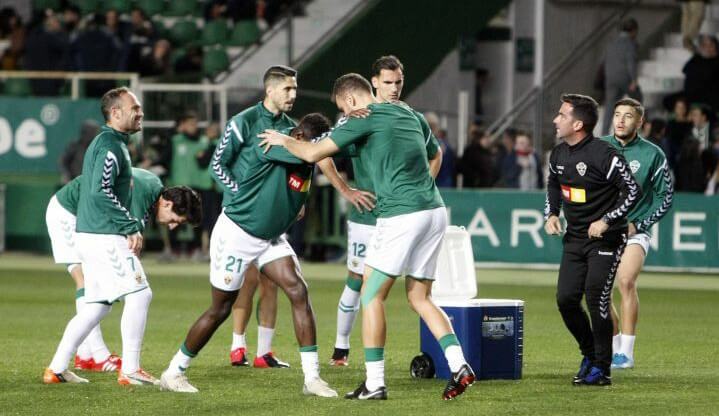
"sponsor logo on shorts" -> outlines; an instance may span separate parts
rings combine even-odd
[[[224,280],[224,281],[226,285],[230,285],[232,281],[232,276],[228,274],[229,275],[225,275]]]
[[[356,259],[352,259],[351,262],[352,267],[358,267],[359,263]]]
[[[311,182],[310,178],[305,179],[295,174],[290,174],[288,181],[289,187],[294,190],[300,192],[308,192]]]
[[[135,279],[138,284],[142,283],[142,277],[141,273],[137,272],[135,276]]]

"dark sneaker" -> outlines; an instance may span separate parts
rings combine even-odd
[[[288,368],[291,366],[287,363],[279,360],[275,358],[272,352],[270,352],[260,357],[255,357],[253,365],[256,368]]]
[[[366,387],[365,382],[362,382],[360,386],[355,390],[346,394],[344,399],[369,400],[387,400],[387,390],[385,386],[380,387],[373,391],[369,391]]]
[[[587,375],[574,385],[600,386],[610,386],[612,383],[611,378],[608,373],[596,367],[591,367],[591,368]]]
[[[453,373],[444,390],[442,397],[445,400],[450,400],[464,393],[465,389],[473,384],[476,378],[474,372],[468,364],[464,364],[456,373]]]
[[[335,348],[331,359],[329,363],[331,366],[335,366],[339,367],[348,366],[348,361],[349,349]]]
[[[591,367],[591,360],[587,357],[585,356],[582,360],[577,374],[573,377],[573,383],[580,383],[583,378],[587,376]]]

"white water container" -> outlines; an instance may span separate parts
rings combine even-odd
[[[464,227],[448,226],[443,241],[438,259],[437,276],[432,288],[432,299],[437,300],[464,300],[471,299],[477,296],[477,284],[473,253],[470,236]]]

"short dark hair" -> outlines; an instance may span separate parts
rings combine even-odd
[[[626,97],[628,98],[623,98],[617,101],[614,106],[614,110],[615,112],[618,106],[628,106],[632,107],[640,118],[643,118],[645,114],[645,110],[642,104],[637,100],[632,98]]]
[[[176,125],[178,126],[185,121],[186,121],[190,119],[199,119],[197,112],[193,110],[188,110],[184,112],[176,119]]]
[[[403,71],[403,65],[397,57],[393,55],[388,55],[378,58],[373,64],[371,70],[371,77],[379,76],[382,70],[384,69],[392,71],[399,69]]]
[[[336,79],[333,88],[331,100],[334,102],[338,96],[357,90],[358,90],[372,94],[372,87],[368,80],[361,75],[356,73],[348,73]]]
[[[637,31],[639,27],[638,23],[635,19],[630,17],[625,19],[621,21],[620,26],[620,30],[623,32],[632,32]]]
[[[305,137],[310,140],[321,136],[330,130],[330,121],[327,117],[320,113],[311,113],[304,116],[299,122],[297,128],[302,131]]]
[[[105,121],[109,121],[111,109],[116,106],[122,95],[132,92],[128,88],[123,86],[124,87],[115,88],[108,91],[102,96],[101,101],[101,110],[104,117]]]
[[[667,122],[660,118],[655,118],[650,121],[650,127],[649,138],[656,140],[661,140],[666,132]]]
[[[695,109],[699,110],[707,119],[707,120],[711,120],[712,116],[712,111],[710,106],[706,104],[702,103],[693,103],[691,107],[692,110]]]
[[[198,193],[192,189],[186,186],[174,186],[172,187],[166,188],[162,191],[161,196],[164,199],[172,202],[173,204],[172,211],[177,215],[186,217],[188,223],[194,226],[196,226],[200,224],[202,220],[202,202]]]
[[[597,123],[598,117],[598,103],[591,97],[586,95],[576,94],[563,94],[561,97],[561,101],[572,106],[572,117],[583,122],[583,130],[587,133],[591,133]]]
[[[263,83],[266,87],[269,82],[273,82],[283,80],[287,77],[296,77],[298,71],[288,66],[280,65],[273,65],[265,71],[263,78]]]

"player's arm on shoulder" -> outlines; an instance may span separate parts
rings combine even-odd
[[[307,142],[298,140],[274,130],[264,130],[266,131],[258,135],[262,140],[258,145],[265,148],[265,153],[269,152],[272,146],[281,146],[287,149],[288,152],[300,159],[310,163],[314,163],[329,156],[338,152],[339,148],[329,137],[316,143]]]

